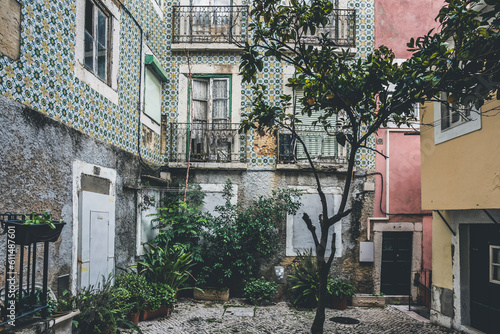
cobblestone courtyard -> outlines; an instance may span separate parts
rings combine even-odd
[[[170,317],[151,321],[141,322],[140,326],[145,334],[175,333],[179,334],[224,333],[263,334],[271,334],[308,333],[314,317],[314,311],[301,311],[288,307],[284,301],[272,306],[254,307],[237,300],[231,300],[225,304],[197,301],[190,299],[181,299]],[[429,323],[427,320],[413,313],[403,312],[408,307],[398,306],[389,306],[385,308],[372,308],[350,307],[343,311],[327,309],[326,314],[325,333],[398,333],[459,333]],[[347,317],[359,320],[359,324],[351,325],[336,323],[328,319],[334,317]]]

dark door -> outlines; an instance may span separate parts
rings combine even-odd
[[[381,272],[381,292],[387,295],[410,295],[411,270],[412,250],[412,232],[384,232],[383,235],[382,261]]]
[[[500,265],[500,226],[491,224],[493,225],[470,225],[470,294],[471,326],[489,334],[494,333],[496,334],[500,332]]]

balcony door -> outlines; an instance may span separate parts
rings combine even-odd
[[[231,154],[231,149],[234,143],[231,140],[232,136],[228,135],[230,114],[230,77],[201,77],[192,79],[192,102],[191,146],[191,159],[199,161],[225,161],[230,160]]]
[[[194,36],[230,36],[231,18],[232,14],[231,10],[232,0],[192,0],[191,3],[192,9],[195,13],[193,16],[192,32]]]

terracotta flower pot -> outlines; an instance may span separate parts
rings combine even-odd
[[[139,312],[128,314],[128,316],[127,317],[129,321],[130,321],[136,325],[139,323],[140,316],[140,312],[138,311]]]
[[[141,321],[144,321],[154,319],[161,316],[168,316],[170,313],[169,309],[166,305],[162,305],[158,310],[152,311],[147,310],[141,311],[140,318]]]
[[[332,299],[332,307],[333,309],[344,310],[347,308],[347,296],[340,296],[342,297],[333,296]]]

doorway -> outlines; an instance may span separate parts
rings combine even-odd
[[[92,286],[96,286],[102,281],[103,277],[107,278],[113,272],[114,266],[114,201],[111,196],[87,191],[81,191],[79,198],[79,215],[80,219],[79,224],[78,265],[78,288],[80,289]]]
[[[486,224],[484,225],[470,225],[470,314],[471,326],[486,333],[497,333],[500,326],[500,225]]]
[[[383,232],[382,251],[381,278],[381,292],[387,295],[410,295],[411,289],[412,244],[413,237],[412,232]]]

